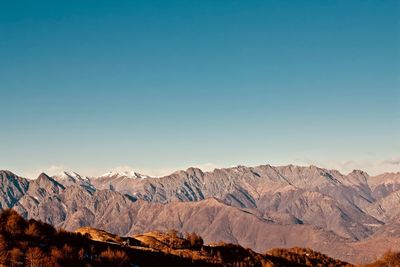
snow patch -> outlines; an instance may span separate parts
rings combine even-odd
[[[110,171],[100,176],[101,178],[106,177],[112,177],[123,178],[140,179],[149,178],[149,176],[140,174],[134,171],[128,171],[120,172]]]

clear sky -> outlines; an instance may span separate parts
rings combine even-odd
[[[0,1],[0,169],[8,169],[25,176],[33,176],[44,170],[52,172],[67,168],[91,176],[115,168],[131,168],[158,175],[189,166],[200,166],[208,169],[217,166],[272,164],[315,164],[344,171],[359,168],[375,173],[383,171],[400,171],[400,1],[217,1],[213,0],[189,1],[70,1]]]

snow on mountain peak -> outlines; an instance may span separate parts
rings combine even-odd
[[[77,173],[72,171],[64,171],[59,174],[52,177],[56,178],[58,180],[62,181],[66,181],[68,180],[76,182],[79,181],[86,181],[89,179],[86,177],[84,177]]]
[[[111,171],[106,173],[99,177],[115,177],[122,178],[122,177],[134,179],[138,178],[140,179],[147,178],[150,176],[143,175],[136,172],[132,170],[130,171]]]
[[[80,175],[75,172],[69,171],[63,171],[60,176],[63,177],[68,177],[66,176],[76,178],[81,177]]]

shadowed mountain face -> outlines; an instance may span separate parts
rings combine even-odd
[[[42,174],[35,180],[27,180],[5,171],[0,172],[2,179],[0,201],[3,208],[12,207],[27,218],[39,219],[52,225],[70,230],[85,226],[92,226],[118,235],[131,235],[147,231],[175,229],[182,232],[195,232],[203,236],[205,242],[223,241],[240,244],[260,252],[275,247],[307,246],[347,261],[368,261],[377,256],[369,249],[367,254],[362,242],[374,244],[371,240],[389,237],[395,241],[400,238],[398,219],[400,203],[400,174],[387,174],[371,177],[365,172],[357,171],[344,175],[337,171],[324,169],[313,166],[308,167],[290,166],[275,167],[268,165],[253,167],[241,166],[205,172],[195,168],[177,172],[165,177],[153,178],[134,173],[109,173],[98,178],[87,178],[75,173],[66,172],[61,175],[52,177]]]

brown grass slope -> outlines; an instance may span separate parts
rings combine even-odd
[[[115,236],[104,231],[86,227],[79,229],[77,233],[68,232],[63,230],[58,231],[50,225],[32,219],[28,221],[23,219],[18,213],[12,210],[5,210],[0,215],[0,266],[28,266],[32,267],[47,266],[177,266],[323,266],[351,266],[346,263],[328,257],[310,250],[295,249],[291,250],[278,250],[265,254],[260,254],[237,245],[223,243],[205,246],[201,237],[193,233],[189,233],[184,237],[175,231],[164,233],[154,232],[137,235],[131,238]]]

